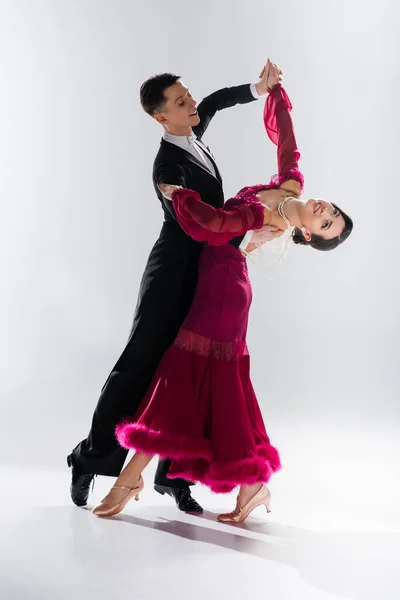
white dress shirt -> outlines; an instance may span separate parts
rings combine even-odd
[[[203,164],[206,169],[216,178],[216,173],[215,168],[210,158],[206,152],[197,141],[196,137],[193,133],[188,136],[179,136],[164,132],[163,136],[164,140],[177,146],[188,152]],[[248,231],[244,237],[240,245],[240,249],[245,250],[250,241],[254,231]],[[254,98],[257,99],[261,98],[254,83],[250,84],[250,90]]]

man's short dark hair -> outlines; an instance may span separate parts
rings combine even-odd
[[[175,84],[180,78],[180,76],[170,73],[164,73],[155,75],[144,82],[140,89],[140,100],[143,110],[151,116],[153,116],[164,109],[164,104],[166,100],[164,93],[166,89]]]

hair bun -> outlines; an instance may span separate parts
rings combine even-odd
[[[300,229],[296,227],[293,232],[292,235],[292,239],[294,244],[307,245],[309,244],[302,233]]]

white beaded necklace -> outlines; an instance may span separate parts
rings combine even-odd
[[[279,204],[277,208],[277,212],[287,225],[287,230],[289,234],[286,239],[283,245],[281,244],[277,246],[271,244],[270,248],[275,254],[279,252],[278,256],[271,264],[279,263],[287,256],[290,246],[292,239],[292,227],[289,221],[284,212],[283,208],[285,204],[288,200],[293,199],[293,197],[289,196],[282,200]]]
[[[286,224],[289,230],[291,227],[291,225],[289,221],[284,213],[283,208],[284,204],[290,199],[292,199],[292,197],[286,197],[285,199],[280,202],[277,208],[277,210],[280,216],[282,217]]]
[[[263,248],[257,244],[256,245],[261,262],[261,267],[271,267],[274,265],[279,264],[287,256],[290,246],[292,239],[292,227],[288,219],[285,214],[283,209],[284,205],[287,201],[296,198],[289,196],[282,200],[279,204],[277,208],[277,212],[287,225],[287,230],[289,233],[283,245],[278,243],[278,245],[274,245],[274,242],[272,241],[268,244],[268,248],[275,254],[279,254],[276,259],[271,262],[267,264],[263,263],[262,259],[263,255]],[[269,277],[269,279],[275,279],[270,277]]]
[[[285,203],[289,200],[294,198],[289,196],[284,199],[284,200],[280,202],[277,209],[278,213],[285,222],[287,226],[287,229],[289,233],[288,237],[286,239],[281,252],[277,260],[279,262],[284,259],[287,255],[289,251],[292,240],[292,227],[289,221],[284,212],[283,208]]]

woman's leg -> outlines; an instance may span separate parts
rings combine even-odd
[[[230,513],[226,513],[218,515],[217,519],[222,522],[243,522],[256,506],[265,505],[267,512],[270,512],[269,504],[271,495],[267,487],[263,484],[257,483],[258,484],[246,485],[241,485],[237,501],[236,508]]]
[[[141,476],[142,472],[152,459],[153,455],[137,452],[132,458],[123,470],[114,485],[105,498],[92,509],[94,515],[106,517],[117,514],[122,511],[125,506],[132,498],[139,499],[139,495],[143,488],[144,484]]]
[[[238,496],[238,500],[241,506],[245,506],[257,493],[261,489],[262,485],[261,483],[255,483],[257,484],[245,485],[240,486],[240,488]]]
[[[137,451],[122,471],[120,475],[115,482],[115,486],[134,487],[140,479],[142,472],[150,462],[154,455],[147,454]]]

